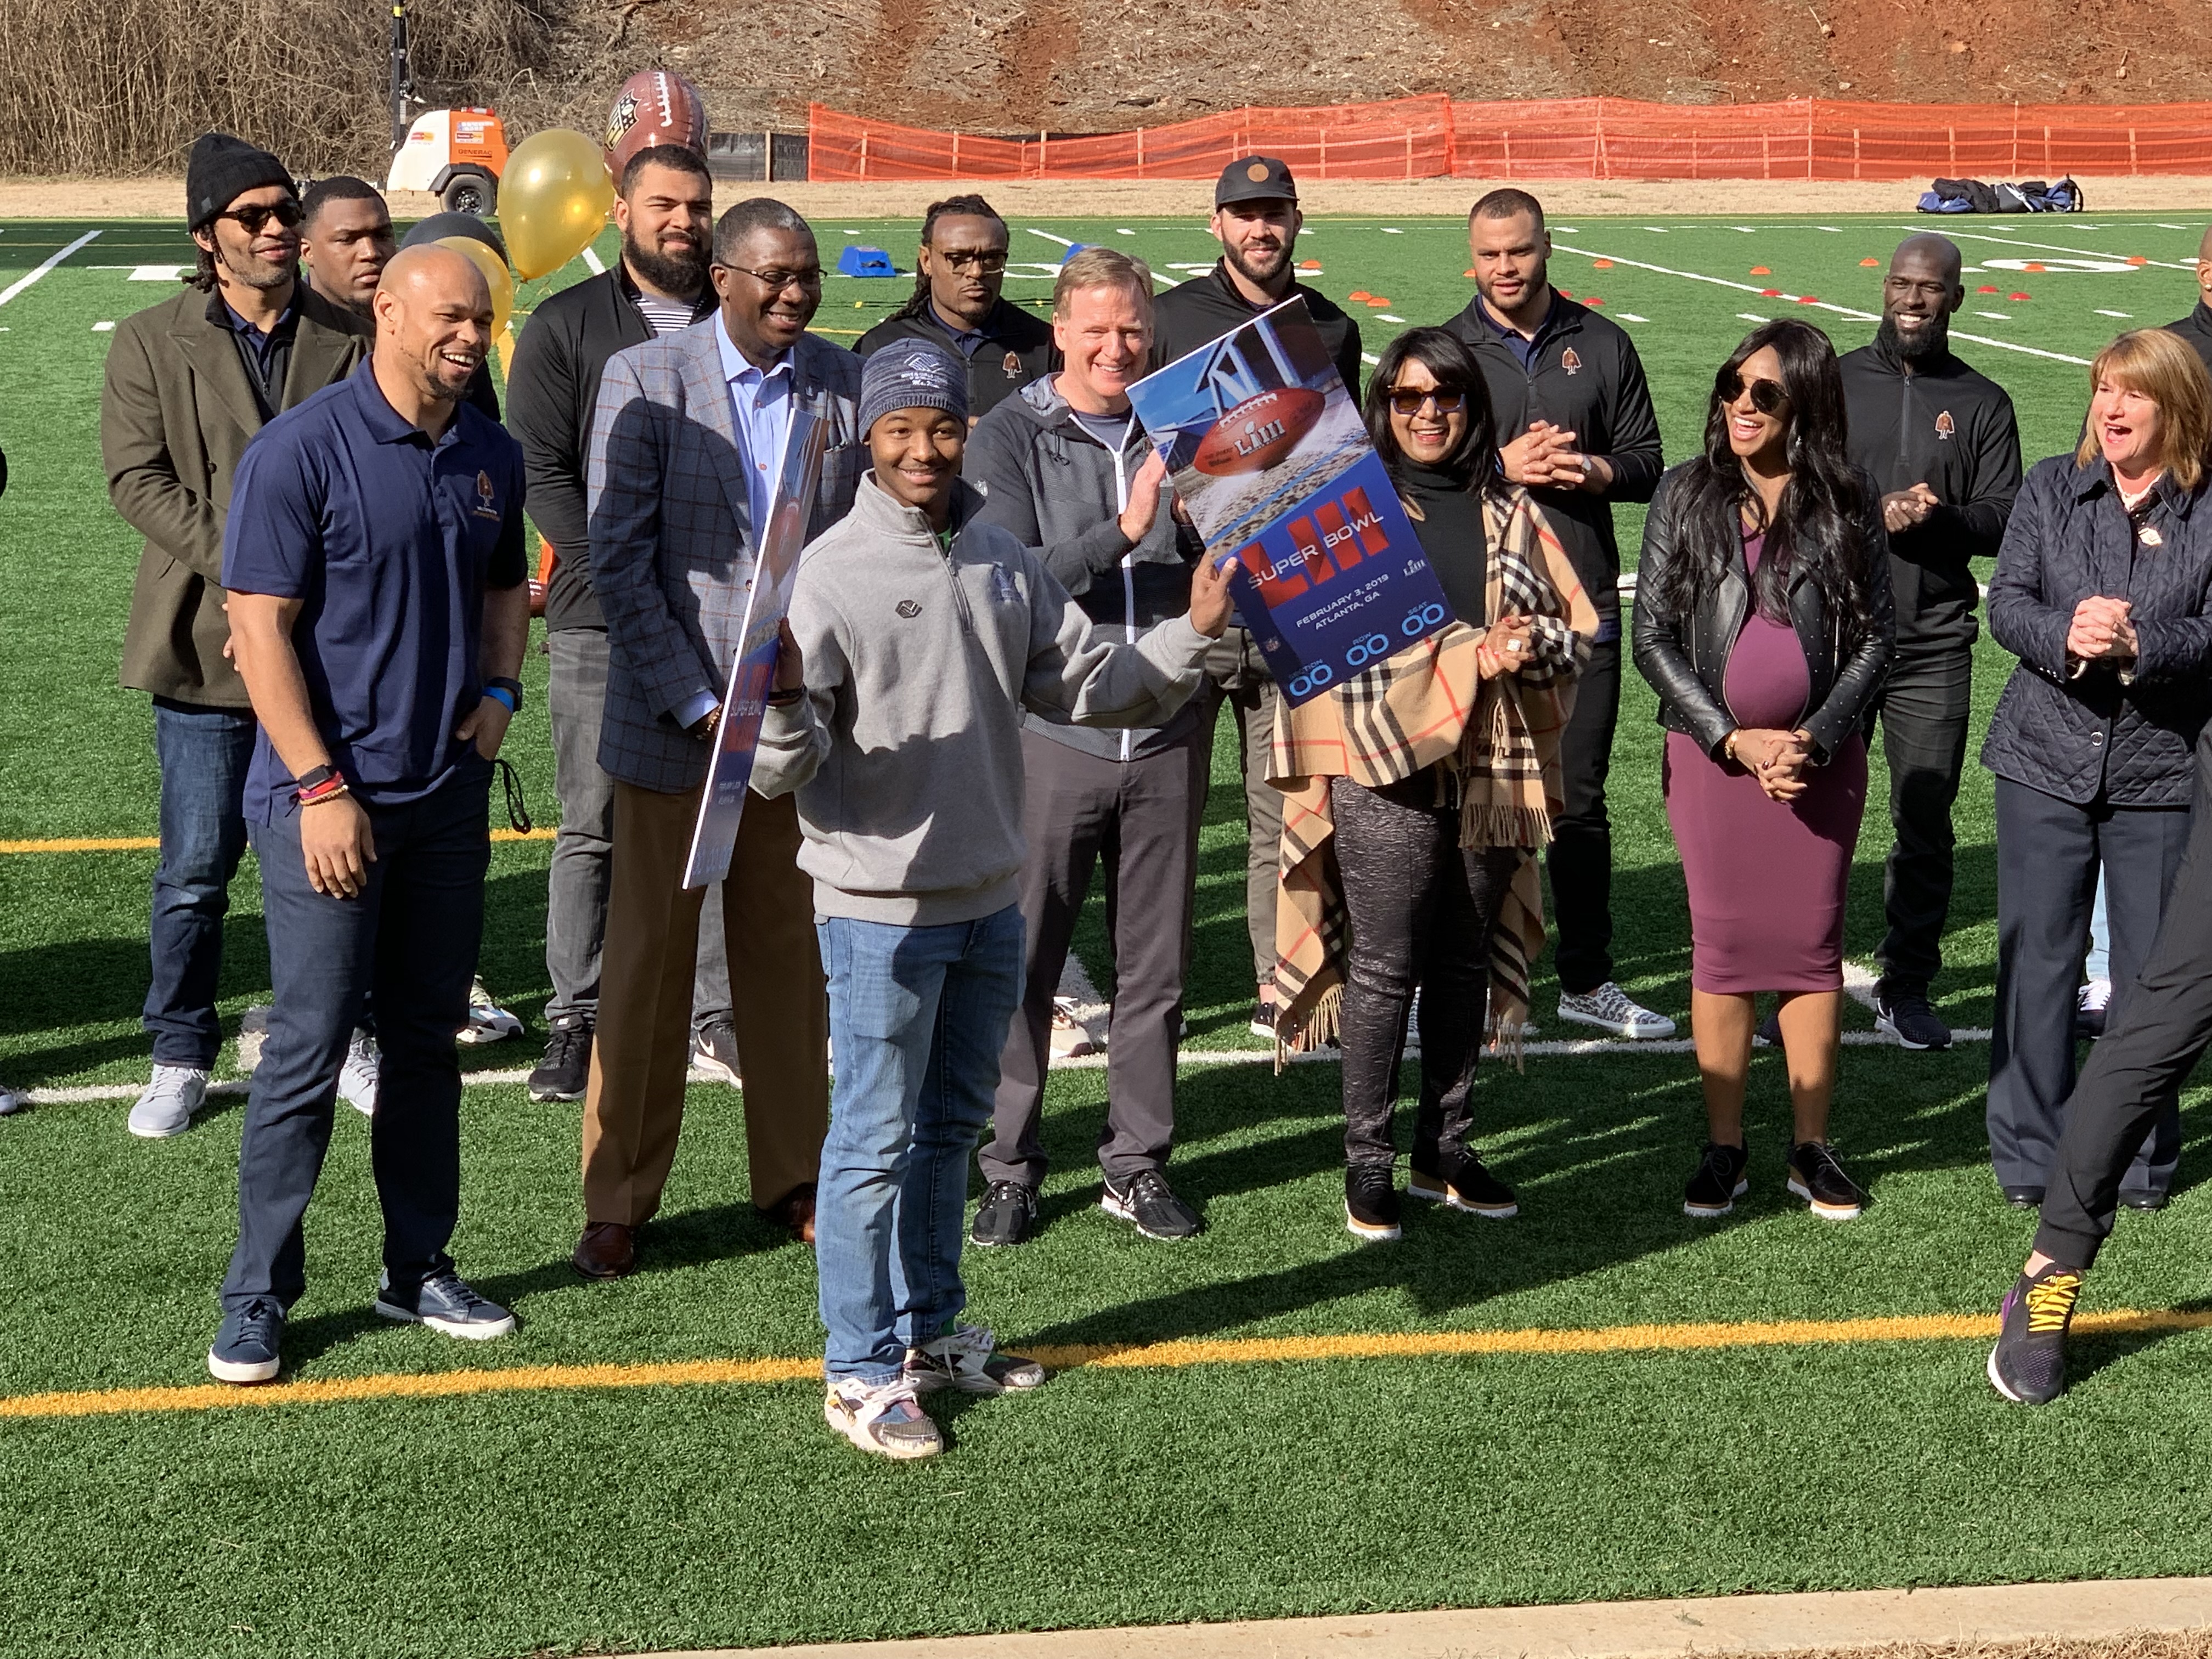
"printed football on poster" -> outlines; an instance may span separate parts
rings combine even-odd
[[[1169,365],[1130,388],[1138,416],[1169,464],[1173,486],[1215,560],[1236,553],[1240,568],[1231,582],[1241,618],[1252,631],[1278,683],[1293,703],[1302,702],[1443,629],[1452,619],[1449,606],[1368,436],[1352,392],[1344,386],[1302,300],[1293,298]]]

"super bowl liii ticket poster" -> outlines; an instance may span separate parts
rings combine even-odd
[[[1241,618],[1252,631],[1279,685],[1296,705],[1443,629],[1452,618],[1447,602],[1364,428],[1353,392],[1344,386],[1301,298],[1292,298],[1135,384],[1130,395],[1144,428],[1166,459],[1175,489],[1203,538],[1208,557],[1239,556],[1232,586]]]

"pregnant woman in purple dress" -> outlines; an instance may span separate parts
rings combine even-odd
[[[1893,617],[1878,495],[1845,458],[1845,417],[1837,361],[1826,335],[1802,322],[1765,324],[1746,337],[1717,375],[1702,454],[1663,477],[1646,526],[1632,632],[1636,665],[1660,695],[1667,811],[1684,866],[1692,922],[1692,1024],[1708,1117],[1709,1144],[1684,1195],[1686,1214],[1725,1215],[1747,1188],[1743,1114],[1757,991],[1778,992],[1795,1119],[1786,1183],[1820,1217],[1848,1220],[1865,1202],[1826,1142],[1840,1036],[1842,936],[1846,886],[1867,790],[1863,726],[1893,650]]]

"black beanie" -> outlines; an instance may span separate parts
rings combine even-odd
[[[186,176],[188,230],[197,231],[206,228],[240,196],[248,191],[275,185],[296,192],[295,182],[284,164],[275,156],[227,133],[208,132],[196,141],[190,154]]]

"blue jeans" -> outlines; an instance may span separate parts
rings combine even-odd
[[[221,1296],[227,1310],[267,1296],[289,1307],[304,1291],[303,1220],[332,1132],[337,1086],[352,1033],[373,990],[380,1052],[377,1108],[370,1124],[372,1169],[385,1224],[384,1264],[395,1285],[417,1283],[444,1264],[459,1206],[460,1074],[454,1035],[464,1022],[480,939],[489,849],[488,776],[456,780],[415,803],[368,809],[376,855],[361,896],[348,900],[315,892],[306,874],[296,814],[251,831],[261,866],[274,992],[269,1033],[252,1084],[240,1156],[240,1234]]]
[[[151,980],[143,1010],[142,1027],[153,1036],[153,1057],[157,1063],[206,1068],[215,1064],[222,1038],[216,1009],[229,886],[247,842],[241,800],[258,725],[251,711],[187,705],[156,698],[154,708],[155,746],[161,781],[159,815],[160,854],[153,881],[150,931]]]
[[[828,1378],[881,1383],[899,1375],[907,1349],[938,1335],[966,1306],[960,1272],[969,1161],[991,1113],[1001,1052],[1022,988],[1024,926],[1017,904],[977,921],[919,928],[829,917],[816,923],[828,985],[835,1080],[818,1186],[816,1252]]]

